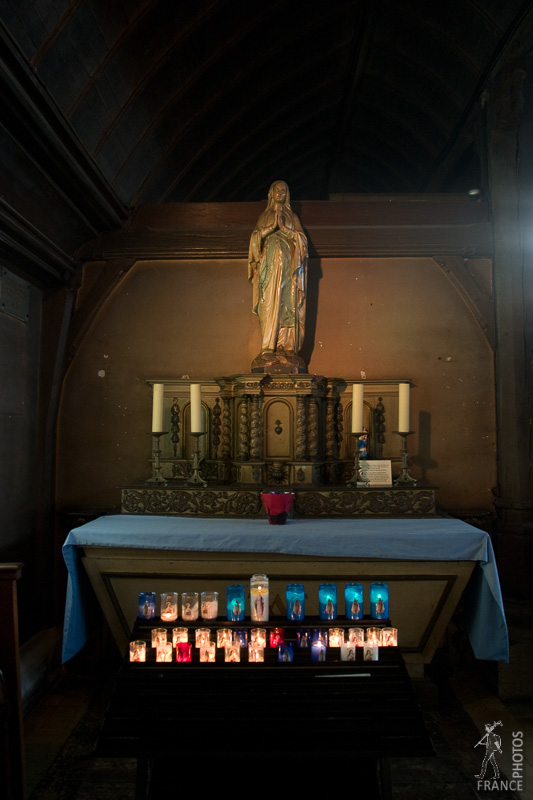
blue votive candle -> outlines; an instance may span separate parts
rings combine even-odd
[[[156,598],[156,592],[139,592],[139,613],[138,615],[140,620],[151,620],[155,618]]]
[[[345,587],[345,615],[347,619],[354,620],[362,619],[363,615],[363,586],[358,583],[347,583]]]
[[[389,615],[389,594],[388,585],[383,582],[373,582],[370,587],[370,613],[372,619],[388,619]]]
[[[232,585],[227,587],[227,617],[228,621],[235,621],[239,622],[244,620],[245,616],[245,600],[244,585]]]
[[[292,584],[287,585],[286,592],[287,616],[287,620],[300,621],[304,620],[305,612],[305,595],[304,586],[301,584],[292,583]]]
[[[294,656],[293,651],[292,644],[288,643],[284,643],[278,646],[278,662],[293,662]]]
[[[319,613],[320,619],[327,620],[334,620],[337,616],[337,588],[335,584],[324,583],[319,585]]]

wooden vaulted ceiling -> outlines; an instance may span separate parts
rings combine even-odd
[[[289,0],[271,0],[268,4],[237,0],[0,0],[1,43],[3,57],[2,104],[3,191],[0,212],[13,238],[25,232],[52,241],[59,248],[58,263],[92,235],[117,226],[133,206],[156,203],[263,200],[272,179],[287,179],[294,199],[317,200],[345,193],[396,193],[434,191],[465,191],[484,182],[476,124],[481,94],[502,53],[531,9],[530,0],[332,0],[329,4]],[[72,216],[65,232],[64,214]]]

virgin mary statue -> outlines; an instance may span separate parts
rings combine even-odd
[[[291,210],[289,188],[284,181],[274,181],[269,190],[267,208],[260,216],[250,239],[248,276],[253,288],[253,311],[259,318],[262,338],[261,351],[252,364],[252,372],[305,372],[305,364],[298,354],[303,341],[305,325],[306,286],[308,253],[307,240],[297,215]]]

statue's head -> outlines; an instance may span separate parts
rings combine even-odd
[[[276,203],[280,202],[285,206],[290,208],[290,194],[288,185],[284,181],[278,180],[271,184],[268,195],[268,208],[272,207]]]

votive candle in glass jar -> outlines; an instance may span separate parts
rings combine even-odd
[[[379,661],[379,647],[376,645],[368,643],[365,643],[364,647],[363,654],[364,661]]]
[[[365,630],[362,628],[349,628],[349,642],[357,646],[362,647],[364,646],[365,636]]]
[[[264,648],[266,647],[266,629],[262,628],[252,628],[250,631],[250,642]]]
[[[222,648],[233,643],[233,631],[229,628],[225,628],[217,630],[217,647]]]
[[[225,662],[236,663],[240,662],[240,646],[233,644],[226,644],[225,649]]]
[[[216,646],[214,642],[209,642],[208,644],[200,646],[199,653],[199,658],[200,662],[205,663],[214,663],[216,660]]]
[[[184,621],[193,621],[198,619],[199,596],[197,592],[183,592],[181,598],[182,617]]]
[[[388,619],[389,615],[389,592],[388,585],[383,582],[373,582],[370,587],[370,614],[372,619]]]
[[[146,621],[154,619],[156,606],[156,592],[139,592],[139,611],[138,616],[140,620],[146,620]]]
[[[386,627],[382,629],[382,646],[398,646],[398,629],[391,627]]]
[[[278,662],[288,663],[292,663],[294,659],[292,644],[288,643],[283,643],[278,646]]]
[[[335,584],[325,583],[319,585],[319,613],[320,619],[327,620],[334,620],[337,616],[337,588]]]
[[[165,593],[161,593],[160,597],[161,605],[161,609],[160,616],[162,621],[175,621],[178,617],[178,592],[167,592]]]
[[[176,649],[176,661],[182,663],[191,662],[192,658],[191,654],[192,650],[192,645],[188,642],[178,642]]]
[[[235,629],[233,632],[233,643],[240,646],[242,648],[246,648],[248,645],[248,631],[245,629]]]
[[[293,583],[286,586],[286,594],[287,619],[294,621],[303,621],[305,614],[305,592],[303,584]]]
[[[347,583],[345,586],[345,615],[347,619],[355,620],[362,619],[363,615],[363,586],[359,583]]]
[[[271,648],[277,647],[284,642],[284,630],[281,628],[274,628],[269,631],[269,642]]]
[[[248,649],[248,658],[249,662],[254,663],[260,663],[264,662],[264,648],[256,644],[250,643]]]
[[[321,642],[327,646],[328,644],[328,630],[320,628],[318,629],[313,629],[311,635],[311,642]]]
[[[227,603],[227,617],[228,621],[235,621],[242,622],[245,617],[245,591],[243,585],[232,585],[227,587],[226,593]]]
[[[311,660],[318,662],[326,661],[326,646],[321,640],[317,640],[312,642],[311,647]]]
[[[306,648],[310,647],[311,641],[311,631],[307,629],[298,629],[296,632],[296,642],[298,648]]]
[[[166,643],[167,639],[167,630],[163,628],[155,628],[151,630],[151,644],[153,648],[156,648],[159,644]]]
[[[145,662],[146,660],[146,644],[143,640],[134,641],[129,643],[129,650],[130,662],[136,663]]]
[[[373,627],[368,627],[366,630],[365,644],[369,644],[375,646],[381,646],[382,642],[382,632],[381,628]]]
[[[250,580],[250,593],[251,615],[251,620],[255,622],[264,622],[269,620],[269,578],[264,574],[253,574]]]
[[[172,647],[176,648],[178,642],[188,642],[188,629],[183,627],[172,628]]]
[[[341,657],[341,661],[356,661],[356,644],[348,642],[347,643],[343,642],[340,647]]]
[[[218,615],[218,592],[214,591],[201,591],[200,601],[201,617],[204,619],[216,619]]]
[[[195,647],[199,648],[206,645],[210,642],[210,633],[211,635],[210,629],[205,628],[195,629]]]
[[[156,662],[172,662],[172,656],[173,650],[171,642],[164,642],[166,643],[159,644],[156,649]]]
[[[339,628],[329,628],[329,647],[339,647],[343,644],[344,640],[344,630]]]

